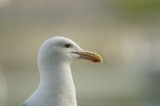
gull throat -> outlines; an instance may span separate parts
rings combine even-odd
[[[40,84],[38,88],[40,92],[45,92],[46,97],[42,100],[47,101],[52,104],[58,104],[54,106],[77,106],[76,97],[75,87],[74,84],[71,71],[70,64],[69,62],[61,61],[56,61],[51,59],[47,61],[49,63],[45,64],[43,63],[42,56],[39,60],[38,58],[38,66],[40,74]],[[50,101],[44,99],[50,98]],[[45,94],[43,93],[42,97]]]

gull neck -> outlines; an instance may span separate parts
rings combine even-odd
[[[77,106],[76,99],[76,95],[75,88],[74,84],[70,67],[70,63],[57,61],[50,62],[48,61],[49,62],[45,64],[44,62],[38,62],[39,69],[40,75],[40,84],[37,91],[39,91],[42,97],[43,96],[45,95],[44,102],[46,98],[47,100],[50,104],[58,104],[54,106]],[[50,98],[50,100],[47,99]]]

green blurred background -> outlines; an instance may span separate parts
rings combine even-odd
[[[37,53],[42,42],[51,37],[56,36],[63,36],[72,39],[84,49],[99,53],[103,59],[103,64],[96,64],[86,61],[78,61],[72,64],[72,70],[74,81],[76,86],[78,106],[160,106],[160,0],[0,0],[0,106],[18,106],[27,98],[28,98],[37,87],[39,83],[39,75],[37,67]]]

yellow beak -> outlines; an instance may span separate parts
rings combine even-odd
[[[83,52],[71,52],[77,54],[81,57],[79,58],[85,58],[83,59],[89,60],[93,62],[102,62],[102,59],[100,55],[99,54],[87,51]]]

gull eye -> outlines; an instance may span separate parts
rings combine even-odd
[[[67,48],[71,47],[71,44],[66,44],[64,45],[66,49]]]

